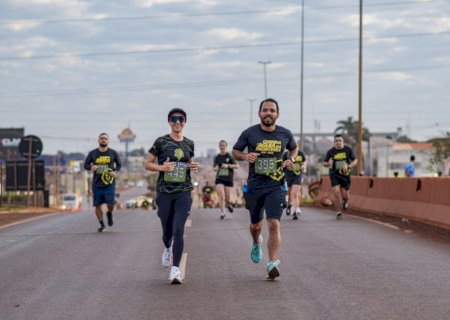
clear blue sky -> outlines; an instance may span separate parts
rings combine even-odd
[[[96,146],[96,138],[102,130],[111,134],[113,147],[123,150],[116,137],[128,124],[138,137],[130,148],[149,147],[155,138],[169,132],[165,114],[171,107],[183,107],[189,113],[185,134],[196,142],[197,152],[216,146],[222,138],[233,144],[239,135],[250,123],[250,98],[254,99],[253,122],[257,122],[257,106],[264,97],[263,65],[257,61],[272,61],[267,66],[268,96],[279,100],[281,113],[279,124],[299,133],[301,9],[301,1],[170,0],[90,1],[66,0],[2,0],[0,4],[0,120],[0,127],[25,127],[26,133],[40,136],[44,142],[44,153],[53,153],[57,150],[86,152]],[[450,130],[450,1],[366,0],[364,4],[364,29],[363,122],[372,131],[394,131],[399,127],[414,139],[425,140]],[[358,95],[358,1],[334,0],[305,0],[304,109],[304,132],[332,132],[337,121],[352,116],[357,119]]]

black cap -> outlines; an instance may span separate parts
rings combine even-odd
[[[187,116],[185,111],[183,109],[179,108],[174,108],[170,110],[168,114],[168,120],[169,120],[171,115],[175,113],[181,113],[185,118],[187,121]]]

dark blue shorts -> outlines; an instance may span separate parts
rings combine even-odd
[[[233,187],[233,181],[226,180],[220,179],[218,179],[216,178],[215,182],[216,186],[218,184],[222,184],[226,187]]]
[[[275,187],[256,189],[249,189],[248,192],[244,193],[244,198],[246,203],[246,207],[250,213],[251,224],[256,224],[260,222],[264,217],[264,210],[266,214],[266,219],[275,219],[280,220],[286,200],[286,196],[287,192],[281,188],[283,186],[275,186]]]
[[[301,185],[303,182],[303,174],[297,175],[287,175],[286,173],[285,178],[285,179],[287,183],[288,187],[290,187],[293,185]]]
[[[345,190],[349,190],[351,182],[350,176],[344,176],[336,174],[330,176],[331,182],[332,187],[339,185]]]
[[[93,186],[92,188],[93,194],[93,206],[95,207],[99,206],[103,204],[111,205],[115,205],[116,201],[115,200],[115,193],[116,195],[115,185],[109,185],[105,187],[97,187]]]

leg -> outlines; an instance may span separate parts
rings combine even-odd
[[[100,223],[103,221],[103,216],[102,205],[99,205],[95,207],[95,212],[97,219]]]
[[[187,191],[178,196],[174,204],[173,231],[173,266],[178,267],[179,266],[184,248],[184,230],[186,221],[190,213],[192,203],[192,199],[189,191]]]
[[[334,208],[336,212],[340,212],[342,207],[341,192],[341,187],[340,185],[336,185],[332,187],[333,194],[335,199],[334,204]]]
[[[299,203],[298,195],[299,193],[299,185],[295,184],[293,184],[289,190],[289,198],[291,202],[293,214],[293,218],[294,220],[298,219]]]
[[[219,206],[221,214],[221,218],[222,217],[226,214],[224,213],[225,207],[225,189],[224,185],[220,183],[221,184],[216,184],[216,190],[219,197]]]
[[[158,209],[158,215],[160,219],[162,228],[162,240],[166,248],[170,248],[171,244],[172,236],[172,224],[174,215],[173,214],[171,194],[159,193],[156,198]]]
[[[262,220],[257,223],[254,223],[250,224],[250,231],[253,241],[254,245],[255,244],[259,243],[260,239],[261,232],[262,230],[263,220]]]
[[[227,207],[228,210],[231,214],[234,210],[231,204],[231,196],[232,186],[225,186],[225,200]]]
[[[281,244],[280,223],[281,222],[277,219],[269,219],[268,222],[269,235],[268,244],[269,257],[270,261],[273,261],[278,260],[279,255],[279,251]]]

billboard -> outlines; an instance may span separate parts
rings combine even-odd
[[[18,147],[22,137],[24,136],[24,128],[0,128],[0,160],[7,160],[12,159],[21,158],[19,152]]]
[[[5,191],[27,191],[28,177],[28,160],[21,160],[17,161],[6,161],[6,180]],[[45,190],[45,169],[43,160],[34,160],[34,166],[32,165],[30,186],[30,190]]]

